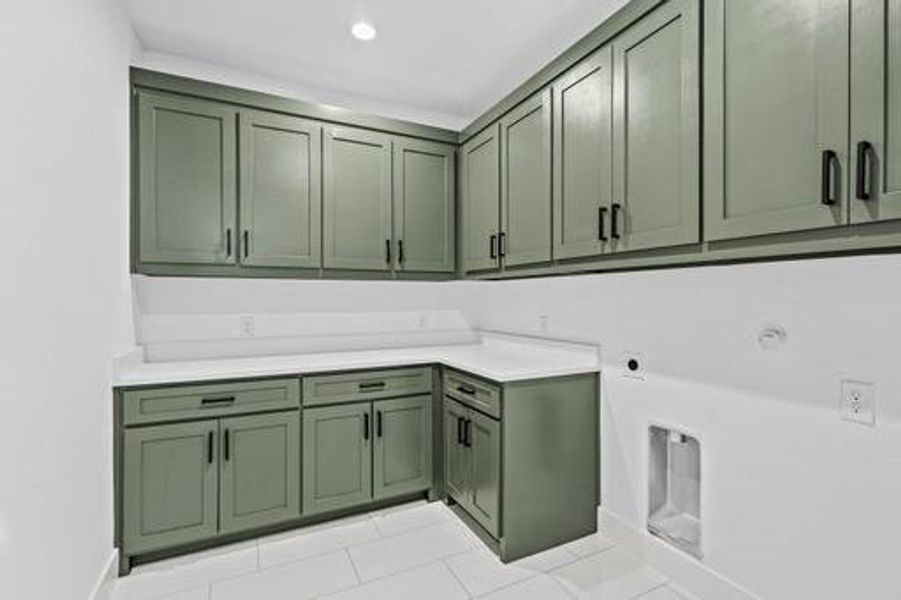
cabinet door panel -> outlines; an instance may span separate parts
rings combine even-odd
[[[454,223],[455,219],[455,173],[454,148],[446,145],[401,138],[397,138],[394,143],[394,225],[398,251],[394,258],[398,267],[406,271],[433,272],[453,272],[455,263]]]
[[[324,248],[323,266],[329,268],[385,271],[391,269],[387,248],[391,241],[391,141],[388,135],[348,128],[330,128],[325,132],[324,163]]]
[[[221,533],[227,533],[276,523],[300,517],[299,495],[300,489],[299,412],[294,411],[223,419],[220,425],[225,446],[227,436],[227,451],[223,447],[220,494],[220,515]]]
[[[699,145],[699,90],[697,78],[699,63],[699,35],[694,1],[670,1],[634,25],[613,41],[614,101],[614,203],[610,215],[619,237],[612,242],[616,251],[635,250],[698,242],[700,234]]]
[[[849,0],[822,0],[731,2],[724,0],[705,1],[705,167],[705,237],[713,240],[834,226],[845,222],[847,206],[848,88]],[[841,165],[832,205],[822,204],[822,157],[825,150],[835,150]]]
[[[123,489],[124,506],[123,515],[124,553],[132,554],[185,543],[215,536],[217,532],[217,514],[218,462],[215,445],[218,432],[218,422],[213,420],[181,424],[165,425],[126,430],[124,437]]]
[[[490,236],[495,236],[499,233],[500,223],[500,147],[499,126],[494,124],[465,144],[461,151],[461,174],[463,202],[463,271],[471,271],[495,269],[499,266],[495,250],[493,254]]]
[[[470,480],[471,494],[469,512],[485,529],[495,537],[500,536],[500,426],[499,422],[476,411],[471,411],[470,416],[469,436],[471,457],[471,476]]]
[[[290,117],[255,111],[242,111],[240,118],[240,180],[241,262],[245,265],[318,268],[320,264],[321,198],[321,129],[319,124]]]
[[[309,515],[353,506],[370,501],[372,497],[371,460],[371,434],[370,403],[305,409],[303,413],[303,513]]]
[[[428,489],[431,485],[432,438],[431,433],[431,394],[406,398],[377,401],[373,407],[375,414],[375,435],[373,449],[373,496],[377,499]]]
[[[609,212],[612,195],[612,104],[611,52],[609,46],[603,48],[580,63],[554,84],[554,154],[554,259],[563,259],[601,254],[604,247],[601,237],[609,237],[609,226],[604,233],[605,223],[601,223],[602,207]]]
[[[470,410],[456,402],[452,400],[445,399],[444,418],[444,439],[445,483],[447,492],[452,498],[463,506],[469,507],[470,452],[462,443],[462,424],[469,418]]]
[[[901,0],[868,0],[854,4],[851,25],[851,144],[851,222],[858,223],[901,218]],[[863,164],[858,165],[857,145],[861,142],[869,142],[872,146],[872,153],[863,155]],[[857,177],[858,167],[863,169],[863,194],[858,194]]]
[[[236,203],[236,110],[213,102],[163,94],[141,91],[138,95],[138,168],[139,259],[144,262],[196,264],[234,264],[236,254],[233,240],[228,239],[234,235]]]
[[[550,261],[551,255],[551,166],[550,143],[551,107],[550,90],[545,90],[514,109],[501,122],[502,143],[501,148],[501,220],[505,237],[501,253],[504,264],[511,266]]]

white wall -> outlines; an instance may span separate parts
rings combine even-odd
[[[0,9],[0,71],[3,75],[2,111],[5,116],[0,153],[4,197],[0,203],[0,236],[5,256],[0,311],[6,321],[0,339],[0,385],[3,415],[0,419],[0,599],[84,599],[112,553],[112,499],[110,362],[114,354],[128,349],[132,342],[127,261],[128,62],[135,41],[114,0],[4,0]]]
[[[671,424],[700,435],[702,449],[702,506],[704,563],[767,600],[866,598],[870,600],[897,598],[897,541],[901,536],[901,373],[898,350],[901,333],[901,256],[853,258],[670,270],[492,283],[479,288],[477,325],[489,329],[583,340],[601,344],[604,360],[602,434],[603,501],[606,509],[639,528],[645,527],[647,495],[647,428],[650,421]],[[839,378],[847,376],[877,383],[877,428],[871,428],[839,420]],[[788,332],[788,344],[778,352],[763,352],[755,341],[761,325],[782,324]],[[625,349],[645,353],[648,373],[645,381],[623,378],[620,360]],[[541,330],[539,315],[547,315],[547,332]]]

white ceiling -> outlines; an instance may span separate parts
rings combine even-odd
[[[370,99],[381,105],[393,105],[444,116],[446,122],[468,123],[611,14],[628,0],[242,0],[125,0],[138,38],[147,51],[188,58],[313,88]],[[360,43],[348,33],[351,24],[362,17],[378,28],[377,40]]]

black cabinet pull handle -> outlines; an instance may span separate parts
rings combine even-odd
[[[227,228],[226,233],[226,256],[229,257],[232,255],[232,232],[231,228]]]
[[[364,440],[369,440],[370,435],[370,431],[369,412],[364,413],[363,437]]]
[[[600,206],[598,209],[598,237],[599,241],[607,241],[608,239],[605,230],[605,223],[606,215],[608,210],[606,206]]]
[[[249,256],[249,230],[244,229],[243,233],[243,237],[244,255],[245,258]]]
[[[456,387],[457,391],[469,395],[475,395],[476,389],[470,386],[460,384],[457,388]]]
[[[229,462],[230,458],[230,439],[229,430],[225,428],[223,440],[223,444],[224,460]]]
[[[837,199],[833,194],[833,187],[837,194],[838,186],[836,180],[838,173],[838,155],[834,150],[829,149],[822,151],[822,160],[821,169],[822,173],[821,190],[821,203],[827,206],[831,206],[837,204]]]
[[[457,416],[457,444],[460,445],[464,443],[464,418]]]
[[[619,229],[619,215],[622,209],[622,205],[618,203],[613,203],[611,207],[611,237],[614,239],[620,239],[621,237]]]
[[[382,437],[383,427],[382,411],[376,411],[376,436],[380,438]]]
[[[236,400],[235,396],[223,396],[219,397],[206,397],[202,398],[201,403],[201,408],[216,407],[234,404],[235,400]]]
[[[383,388],[387,385],[385,381],[372,381],[370,382],[360,382],[358,385],[358,389],[361,391],[369,391]]]
[[[498,235],[498,253],[500,257],[505,257],[507,252],[506,243],[506,233],[500,232]]]
[[[213,454],[214,434],[211,430],[208,434],[207,446],[208,464],[212,464],[214,458]]]
[[[864,201],[873,199],[876,195],[875,186],[875,175],[873,171],[875,164],[875,154],[873,146],[869,141],[860,141],[857,145],[856,186],[856,198]]]
[[[490,259],[494,259],[498,258],[497,253],[497,248],[496,244],[497,242],[497,237],[494,233],[490,237],[489,245],[490,253]]]
[[[404,245],[404,241],[399,239],[398,244],[398,263],[403,264],[405,260]]]
[[[472,420],[466,419],[464,426],[464,447],[472,447]]]
[[[386,258],[386,263],[390,264],[391,262],[391,240],[386,238],[385,242]]]

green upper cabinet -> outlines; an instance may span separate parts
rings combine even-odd
[[[217,535],[218,479],[219,462],[216,453],[218,430],[218,423],[215,419],[195,422],[127,429],[124,434],[123,475],[123,551],[132,554],[182,544]]]
[[[614,40],[612,47],[614,81],[613,86],[614,123],[613,168],[614,187],[609,229],[615,251],[637,250],[700,242],[700,89],[698,83],[700,33],[697,0],[671,0],[635,24]]]
[[[901,218],[901,0],[864,0],[853,4],[851,23],[851,151],[850,157],[851,203],[850,219],[855,223]]]
[[[605,230],[612,197],[612,71],[611,54],[609,46],[594,53],[567,72],[553,84],[554,125],[553,130],[553,157],[554,259],[563,259],[596,255],[604,251],[610,232]]]
[[[371,413],[369,403],[354,404],[303,409],[303,513],[307,516],[362,504],[372,499]]]
[[[236,136],[236,109],[216,102],[142,90],[137,95],[137,175],[138,255],[140,261],[150,263],[213,264],[234,264],[236,260],[236,171],[237,159]]]
[[[379,499],[428,489],[431,485],[432,438],[431,413],[432,395],[422,395],[412,397],[377,401],[373,403],[375,423],[375,433],[373,447],[373,497]]]
[[[499,253],[505,266],[512,266],[551,261],[551,92],[546,89],[518,106],[500,121],[501,139],[501,229],[499,243]]]
[[[245,110],[240,113],[239,143],[240,147],[240,260],[243,265],[256,266],[318,268],[320,264],[321,199],[321,126],[317,123],[287,116],[257,111]]]
[[[324,134],[324,249],[323,264],[324,268],[383,271],[391,269],[392,239],[391,213],[392,201],[392,152],[391,137],[380,133],[345,127],[327,127]]]
[[[455,149],[451,146],[406,138],[394,138],[394,209],[393,214],[396,251],[393,258],[398,269],[406,271],[453,273],[455,264]]]
[[[847,222],[849,97],[849,0],[758,0],[753,2],[706,0],[704,24],[704,158],[705,238],[713,240],[828,227]]]
[[[462,254],[463,270],[467,272],[494,269],[498,269],[498,235],[500,231],[500,138],[499,124],[493,124],[467,142],[461,149],[462,238],[463,250]]]
[[[283,412],[221,419],[220,429],[222,433],[220,511],[220,533],[227,533],[281,522],[300,516],[300,419],[298,411]]]

